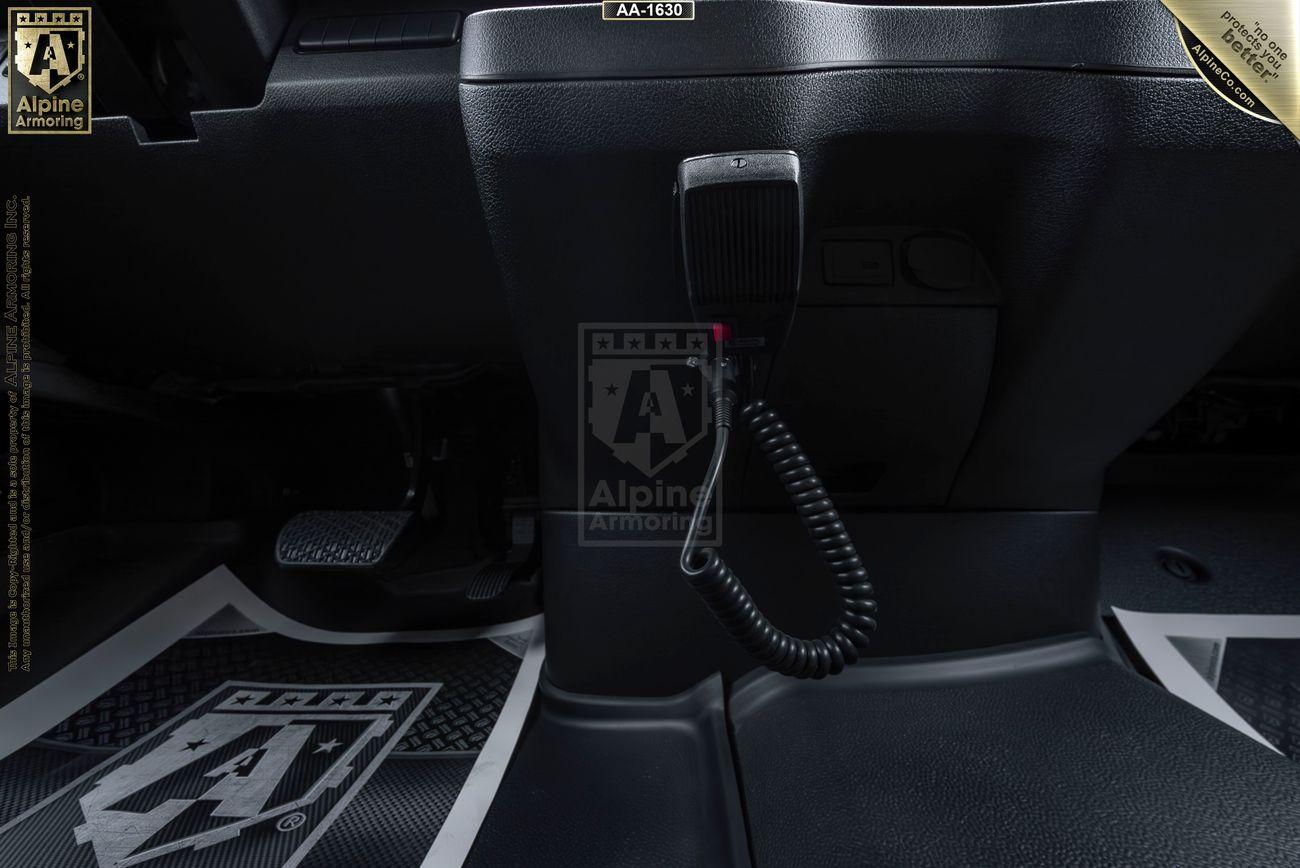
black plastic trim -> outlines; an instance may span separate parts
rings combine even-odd
[[[727,723],[723,680],[715,673],[673,696],[625,698],[570,693],[554,686],[544,672],[539,687],[535,716],[528,727],[466,863],[469,868],[505,865],[615,865],[624,866],[701,865],[747,868],[751,865],[742,802]]]
[[[1161,4],[1147,0],[1082,0],[1001,6],[864,6],[808,0],[716,0],[698,5],[695,21],[631,24],[601,20],[599,4],[510,8],[476,12],[465,19],[460,77],[467,82],[710,76],[879,67],[984,67],[1056,69],[1174,74],[1193,74],[1177,35],[1173,18]]]
[[[296,43],[297,51],[313,53],[324,51],[358,51],[442,47],[454,45],[459,39],[462,17],[459,11],[440,11],[318,18],[310,20],[300,29]]]
[[[1096,514],[1087,512],[856,513],[841,513],[850,534],[859,543],[879,600],[882,627],[872,638],[869,669],[890,658],[960,652],[1092,632],[1096,626]],[[718,670],[728,683],[737,683],[758,665],[728,636],[676,570],[678,551],[670,547],[591,547],[578,544],[580,512],[543,512],[543,606],[548,622],[547,672],[556,685],[577,693],[657,697],[676,693]],[[727,509],[724,539],[751,544],[723,544],[722,551],[760,604],[781,628],[795,634],[818,635],[835,623],[835,592],[817,573],[822,565],[796,516],[786,513],[751,513]]]
[[[958,684],[982,683],[1009,677],[1019,677],[1094,663],[1110,662],[1112,658],[1103,642],[1095,636],[1078,634],[979,650],[896,658],[879,658],[848,668],[834,679],[836,689],[873,690],[937,687]],[[800,681],[764,670],[755,670],[736,682],[730,701],[731,715],[741,718],[755,714],[768,702],[801,689]]]

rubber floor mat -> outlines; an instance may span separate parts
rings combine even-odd
[[[271,868],[367,865],[459,865],[475,836],[518,738],[536,684],[542,653],[540,618],[479,631],[439,634],[331,634],[298,625],[249,601],[246,589],[224,569],[203,579],[198,614],[189,607],[180,621],[163,606],[110,640],[0,713],[0,865],[179,868],[183,866]],[[7,744],[21,714],[26,727],[68,693],[124,667],[144,639],[180,627],[186,631],[138,665],[22,746]],[[190,626],[205,605],[215,609],[197,630]]]

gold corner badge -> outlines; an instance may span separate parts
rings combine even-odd
[[[1300,0],[1162,0],[1178,20],[1179,35],[1196,71],[1218,95],[1239,109],[1260,119],[1285,125],[1293,135],[1300,136],[1300,77],[1297,73],[1296,40],[1300,33]]]
[[[10,7],[8,26],[9,87],[8,112],[8,132],[12,134],[89,134],[91,130],[91,9],[87,7]]]

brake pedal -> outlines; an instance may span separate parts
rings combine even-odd
[[[276,544],[276,559],[280,566],[294,568],[321,568],[336,567],[369,568],[380,564],[403,533],[412,523],[415,513],[410,511],[331,511],[320,510],[300,513],[289,520],[279,534]]]

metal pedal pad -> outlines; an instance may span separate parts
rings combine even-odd
[[[276,560],[280,566],[295,568],[317,568],[340,567],[364,568],[377,566],[390,551],[393,545],[411,523],[415,513],[408,511],[308,511],[292,517],[280,532],[276,544]]]
[[[473,578],[466,590],[466,597],[471,600],[482,600],[491,599],[499,596],[505,591],[518,565],[505,562],[493,562],[482,567]]]

